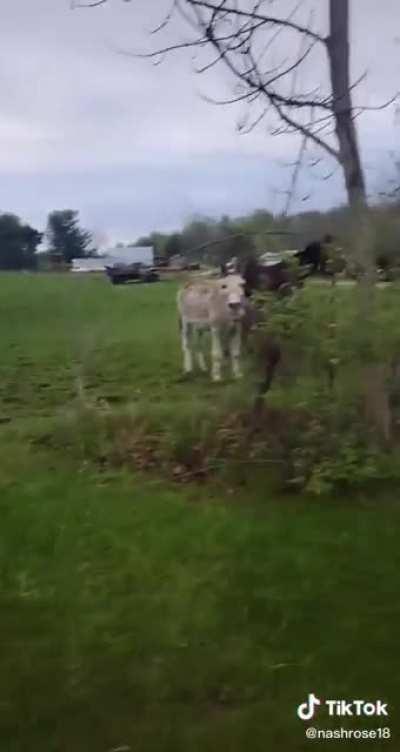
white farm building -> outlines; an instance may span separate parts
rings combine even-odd
[[[108,250],[103,254],[97,257],[74,259],[72,260],[71,271],[76,272],[95,272],[104,271],[106,266],[111,267],[117,265],[129,265],[135,263],[140,263],[151,266],[154,264],[154,248],[151,246],[136,246],[131,245],[127,246],[117,246]]]

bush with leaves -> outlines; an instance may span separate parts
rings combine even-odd
[[[399,376],[400,332],[396,322],[398,289],[371,291],[368,311],[363,307],[362,292],[357,286],[351,290],[334,286],[323,289],[304,288],[290,297],[281,299],[270,295],[259,296],[258,304],[262,305],[264,314],[254,337],[261,343],[263,338],[273,336],[280,342],[283,354],[281,374],[267,398],[265,408],[264,457],[279,462],[283,482],[297,488],[306,488],[314,493],[322,493],[342,486],[359,487],[371,481],[400,479],[398,469],[396,427],[399,421],[400,389]],[[271,432],[271,410],[275,410],[274,426]]]

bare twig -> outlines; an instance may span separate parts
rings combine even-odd
[[[73,9],[80,8],[78,9],[85,8],[91,8],[106,4],[109,0],[93,0],[92,2],[88,2],[84,3],[76,2],[76,0],[71,0],[71,8]]]
[[[194,7],[205,8],[219,13],[222,7],[228,12],[234,16],[238,16],[249,19],[262,21],[266,25],[284,27],[294,30],[309,37],[322,44],[326,44],[326,38],[312,31],[306,27],[296,23],[291,20],[274,17],[261,14],[255,11],[240,9],[231,5],[226,2],[222,4],[213,3],[206,0],[188,0],[189,4]]]

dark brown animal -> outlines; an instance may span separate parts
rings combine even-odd
[[[256,258],[250,256],[242,265],[241,273],[245,281],[245,293],[248,298],[256,291],[276,292],[278,295],[289,294],[297,284],[289,267],[284,261],[280,261],[272,265],[266,265],[260,264]]]
[[[256,256],[248,257],[243,263],[240,271],[245,281],[245,293],[249,298],[254,291],[273,291],[279,294],[290,294],[294,288],[302,285],[302,280],[306,277],[318,273],[325,274],[327,257],[325,246],[333,242],[333,236],[325,235],[321,241],[314,241],[308,244],[302,251],[298,251],[295,255],[299,263],[300,269],[296,275],[285,261],[278,261],[274,264],[267,265],[260,263]]]
[[[256,396],[253,409],[257,410],[261,408],[263,403],[263,398],[270,388],[278,366],[281,360],[282,354],[281,348],[278,341],[273,337],[266,334],[254,340],[251,339],[251,335],[254,331],[257,325],[263,321],[263,314],[252,302],[247,299],[245,303],[245,314],[242,321],[242,339],[244,347],[254,355],[261,378],[257,385]]]

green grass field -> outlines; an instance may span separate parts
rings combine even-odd
[[[369,749],[400,749],[398,646],[400,630],[400,511],[397,498],[323,500],[277,498],[255,484],[251,494],[230,494],[215,486],[177,487],[157,476],[101,467],[75,452],[61,451],[42,440],[56,422],[59,427],[75,404],[81,387],[95,406],[105,401],[119,410],[136,403],[145,411],[186,412],[221,400],[237,386],[215,388],[204,379],[192,384],[180,383],[180,358],[173,283],[115,288],[99,277],[4,275],[0,276],[0,514],[1,628],[0,652],[0,752],[267,752],[296,752],[325,746],[323,742],[305,740],[305,724],[296,717],[296,707],[311,691],[323,698],[379,700],[389,703],[390,719],[329,719],[324,710],[312,724],[320,728],[391,728],[392,740],[364,742]],[[325,741],[326,749],[360,749],[361,741]]]

